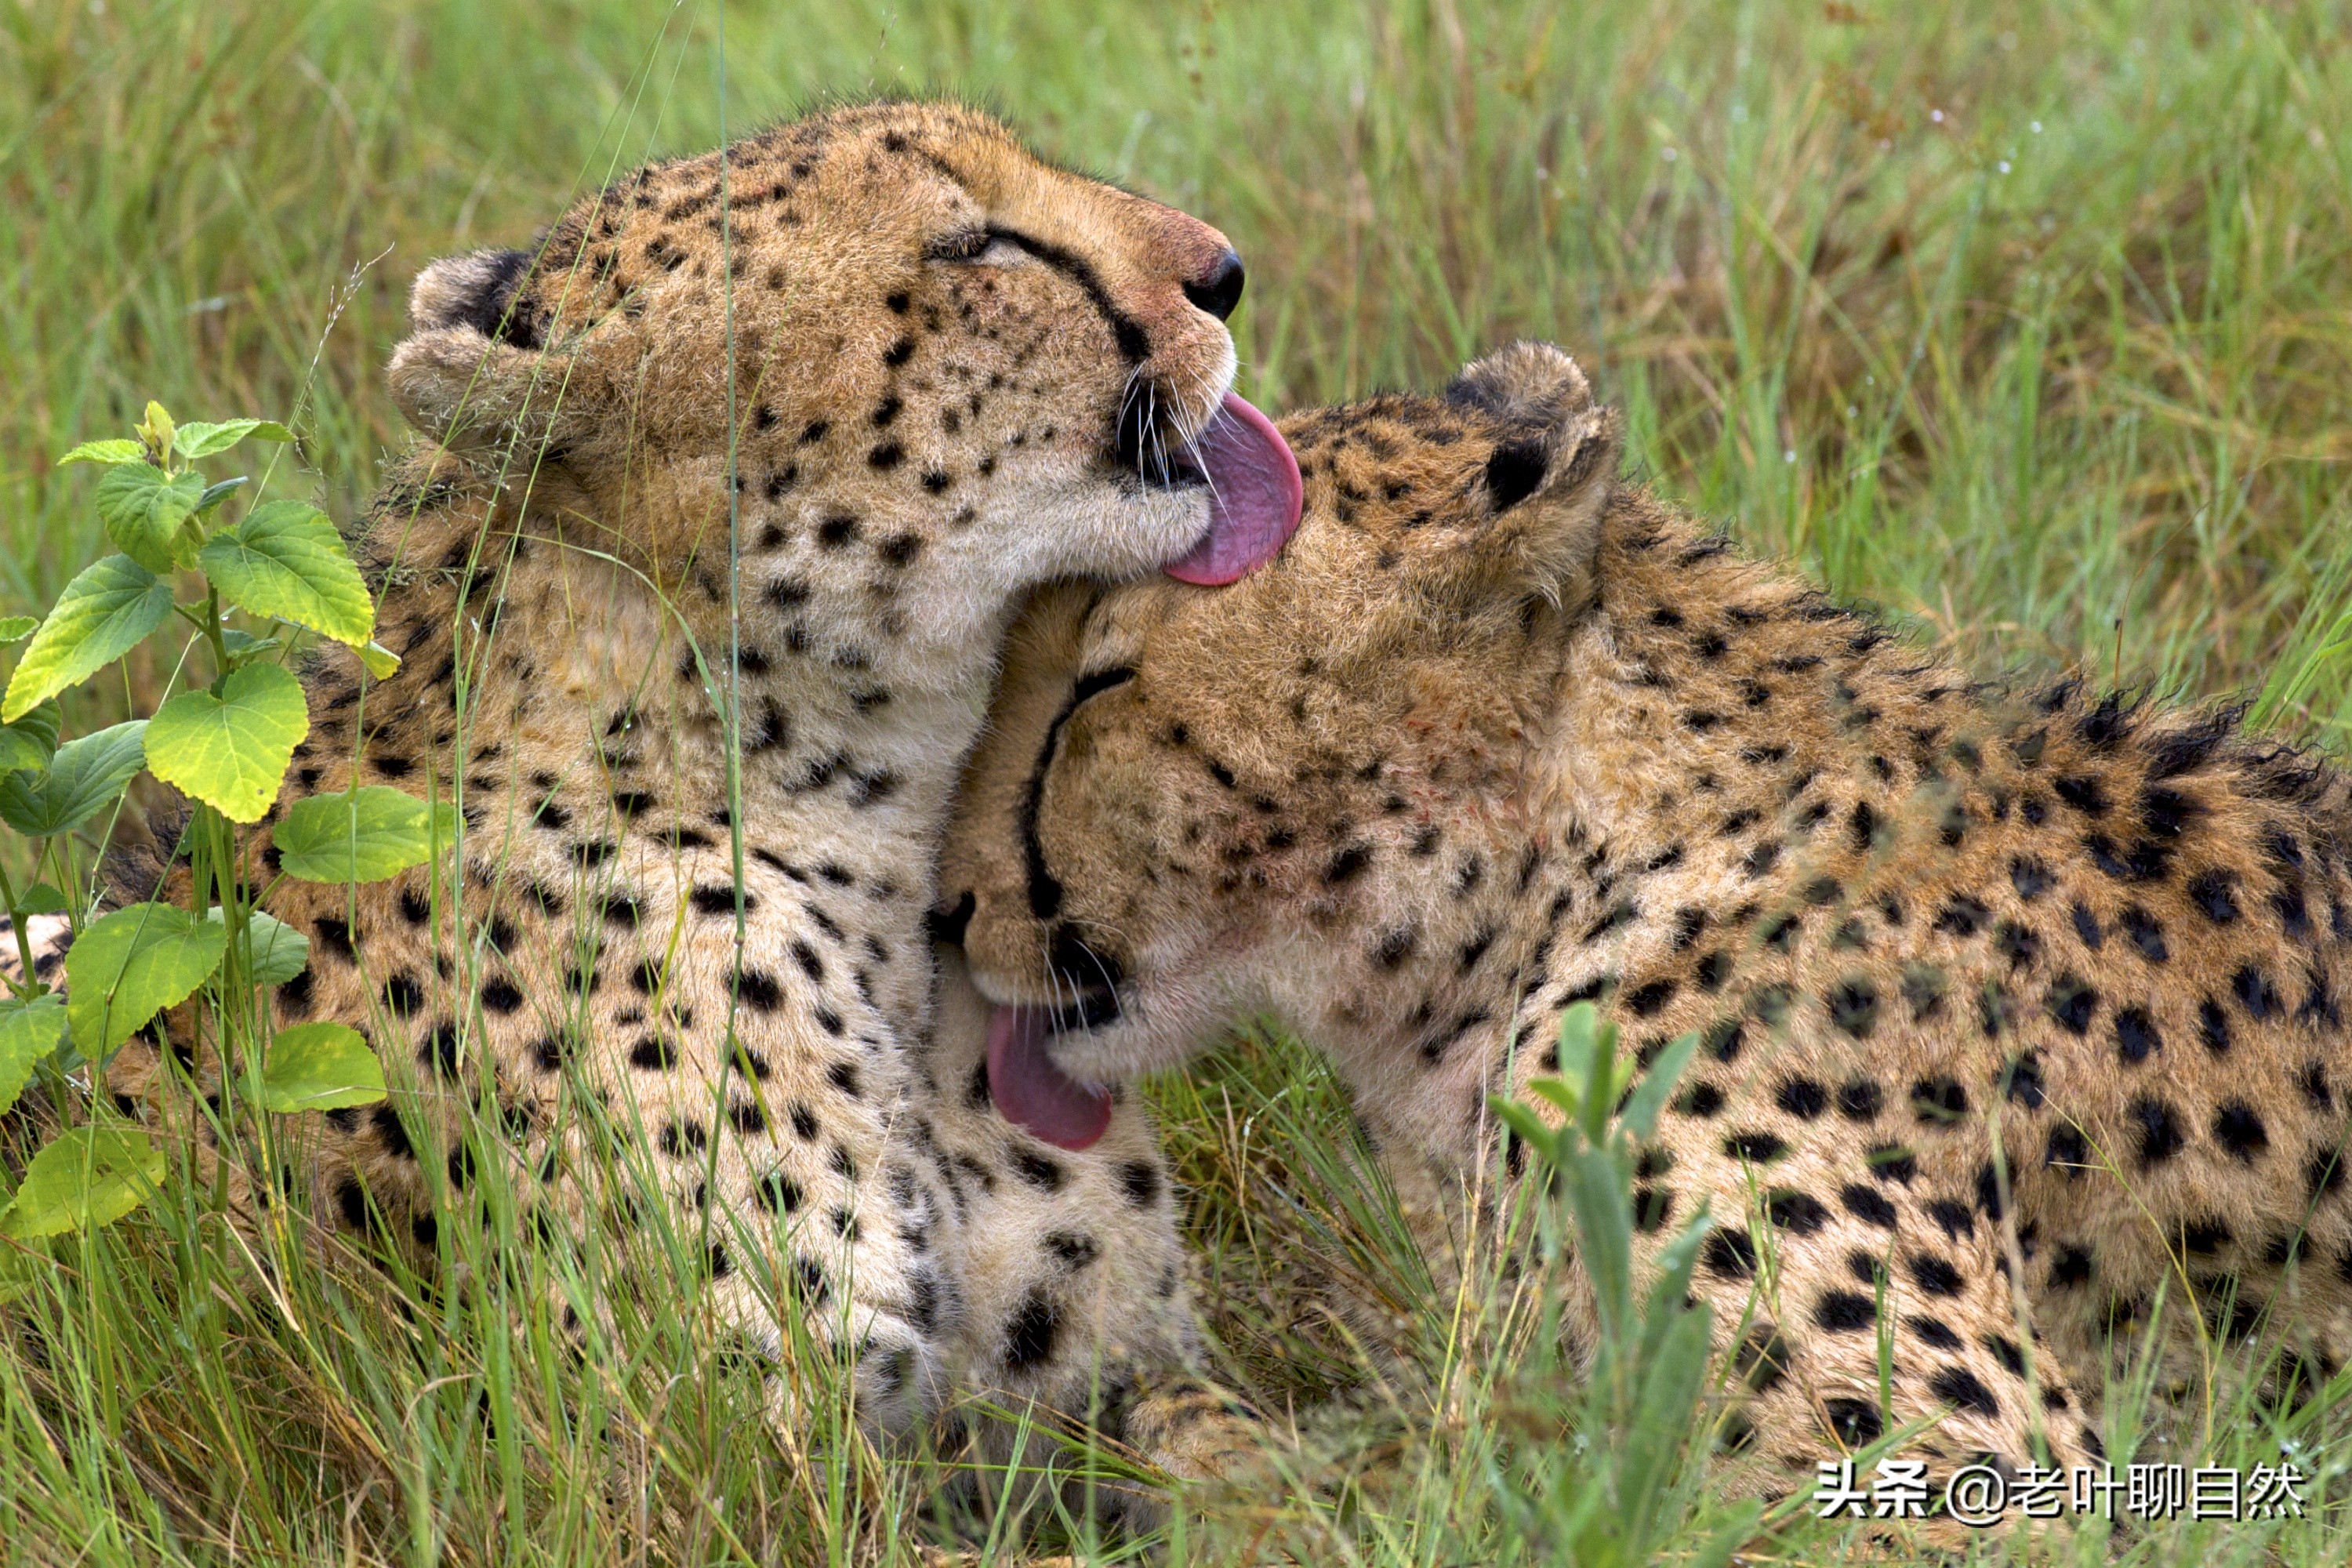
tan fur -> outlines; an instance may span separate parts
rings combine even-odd
[[[533,1227],[571,1231],[593,1205],[649,1224],[592,1178],[613,1146],[649,1160],[683,1235],[709,1238],[710,1328],[787,1360],[793,1312],[857,1353],[863,1416],[901,1428],[957,1384],[1071,1412],[1130,1404],[1191,1345],[1170,1187],[1136,1106],[1086,1155],[1050,1151],[1002,1121],[978,1088],[983,1020],[968,1004],[936,1031],[929,909],[935,844],[1016,592],[1053,576],[1136,574],[1185,552],[1207,526],[1205,492],[1146,481],[1150,452],[1177,445],[1213,412],[1234,364],[1229,335],[1185,290],[1230,254],[1221,235],[1188,216],[1040,163],[986,117],[939,105],[887,104],[839,111],[635,174],[566,214],[531,252],[480,253],[428,268],[390,380],[428,444],[396,468],[358,543],[382,599],[380,638],[405,661],[382,682],[332,649],[308,674],[311,725],[279,805],[358,783],[455,795],[466,823],[455,880],[420,871],[353,889],[273,880],[266,907],[310,938],[310,969],[278,994],[278,1022],[332,1017],[362,1026],[394,1071],[392,1103],[296,1122],[322,1215],[432,1247],[436,1197],[489,1160],[511,1163]],[[177,1029],[170,1058],[138,1040],[111,1070],[122,1106],[211,1139],[194,1099],[217,1083],[220,1064]],[[730,635],[739,635],[742,938],[728,778]],[[463,1099],[499,1112],[511,1137],[464,1142]],[[730,513],[740,545],[740,597],[730,595]]]
[[[1885,1428],[1876,1367],[1882,1281],[1895,1344],[1892,1422],[1928,1421],[1927,1453],[2073,1464],[2093,1457],[2109,1328],[2132,1324],[2168,1280],[2225,1341],[2273,1330],[2325,1375],[2352,1349],[2352,1207],[2339,1166],[2352,1089],[2336,987],[2352,919],[2345,784],[2323,764],[2231,735],[2228,716],[1982,688],[1615,478],[1614,428],[1559,351],[1525,344],[1473,366],[1444,400],[1395,396],[1296,416],[1284,426],[1307,474],[1307,521],[1277,563],[1219,595],[1163,584],[1046,595],[1016,634],[992,728],[971,762],[940,886],[975,900],[965,943],[982,991],[1003,1002],[1118,998],[1117,1020],[1058,1037],[1055,1058],[1079,1078],[1110,1083],[1179,1062],[1241,1015],[1268,1010],[1333,1057],[1423,1237],[1447,1256],[1485,1162],[1522,1169],[1485,1105],[1553,1067],[1560,1015],[1595,997],[1645,1061],[1685,1030],[1704,1041],[1637,1172],[1638,1224],[1653,1249],[1706,1206],[1717,1226],[1698,1277],[1743,1408],[1728,1430],[1783,1489]]]

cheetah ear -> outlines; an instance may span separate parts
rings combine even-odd
[[[1488,415],[1504,427],[1486,464],[1483,483],[1490,520],[1474,545],[1479,585],[1521,595],[1531,588],[1555,603],[1580,601],[1588,590],[1604,509],[1615,485],[1622,430],[1617,411],[1597,405],[1582,372],[1566,353],[1549,343],[1523,340],[1474,362],[1445,389],[1446,401]]]
[[[514,442],[535,445],[557,439],[558,403],[567,376],[542,353],[536,303],[522,293],[532,263],[530,252],[509,249],[488,249],[435,261],[416,279],[410,300],[413,334],[396,348],[387,374],[394,400],[420,434],[456,448],[482,447]]]

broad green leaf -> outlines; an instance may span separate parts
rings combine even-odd
[[[278,1030],[268,1050],[260,1096],[264,1108],[274,1112],[324,1110],[373,1103],[385,1099],[385,1082],[381,1064],[363,1037],[356,1030],[340,1023],[320,1022]]]
[[[117,798],[145,762],[143,741],[148,721],[131,721],[60,745],[47,773],[37,777],[16,773],[0,778],[0,820],[29,837],[47,837],[74,828]]]
[[[62,891],[47,883],[37,883],[19,893],[16,913],[31,916],[64,913],[73,906]]]
[[[221,633],[225,648],[232,659],[239,661],[282,646],[283,639],[274,637],[257,637],[233,627],[224,627]]]
[[[1636,1141],[1648,1141],[1673,1087],[1687,1065],[1699,1041],[1696,1033],[1687,1033],[1674,1039],[1655,1059],[1628,1100],[1618,1120]]]
[[[53,994],[28,1000],[0,1000],[0,1114],[7,1111],[16,1101],[39,1060],[53,1052],[65,1033],[67,1021],[64,1000]]]
[[[379,679],[387,679],[397,671],[401,663],[401,658],[376,642],[371,641],[358,650],[359,657],[369,672]]]
[[[56,702],[45,702],[13,724],[0,725],[0,773],[47,768],[56,751],[62,713]]]
[[[281,984],[299,974],[308,963],[309,941],[302,933],[264,911],[249,910],[247,931],[251,961],[249,978],[253,984],[266,987]],[[216,906],[207,911],[207,919],[218,924],[224,921],[223,911]]]
[[[164,1178],[165,1159],[136,1128],[89,1122],[59,1134],[36,1155],[7,1212],[0,1216],[0,1232],[23,1240],[109,1225],[142,1205]]]
[[[313,796],[292,805],[274,833],[282,872],[304,880],[331,883],[371,882],[384,879],[430,858],[436,836],[446,843],[449,810],[446,804],[439,807],[439,833],[425,801],[391,786],[373,785],[349,793]]]
[[[156,776],[240,824],[257,821],[275,799],[294,750],[308,731],[307,706],[299,680],[278,664],[254,663],[233,670],[223,679],[220,697],[203,690],[182,693],[167,701],[150,721],[145,741],[147,766]]]
[[[184,558],[182,525],[194,511],[205,489],[201,475],[184,472],[169,478],[160,469],[145,464],[122,464],[110,468],[98,486],[97,508],[110,537],[121,551],[152,573],[167,573],[188,562]]]
[[[80,826],[116,798],[146,762],[146,720],[133,720],[60,745],[46,774],[12,773],[0,780],[0,821],[33,840]]]
[[[11,644],[31,635],[39,624],[39,617],[26,616],[0,616],[0,645]]]
[[[173,447],[180,457],[192,460],[216,454],[247,437],[282,443],[292,440],[291,433],[276,422],[243,418],[219,422],[192,421],[179,426],[174,435]]]
[[[44,700],[80,682],[148,637],[172,612],[171,586],[126,554],[104,557],[74,577],[19,660],[0,709],[0,721],[14,722]]]
[[[219,505],[248,481],[248,476],[237,476],[205,486],[194,510],[200,515],[209,511]]]
[[[140,441],[125,438],[106,438],[81,443],[58,459],[58,466],[85,462],[109,465],[144,462],[145,449]]]
[[[137,903],[104,916],[83,930],[67,953],[68,1007],[73,1040],[85,1057],[100,1059],[164,1009],[185,999],[216,970],[226,947],[226,929],[168,904]]]
[[[260,505],[235,526],[222,531],[203,546],[197,563],[224,595],[252,613],[303,626],[354,647],[364,647],[373,633],[373,605],[366,586],[331,521],[316,508],[300,501],[282,500]]]

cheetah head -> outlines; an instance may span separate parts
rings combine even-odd
[[[1077,1147],[1100,1132],[1108,1102],[1093,1088],[1180,1061],[1240,1016],[1269,1010],[1318,1035],[1345,1023],[1350,1005],[1334,945],[1448,897],[1445,874],[1418,844],[1523,838],[1514,797],[1558,668],[1530,657],[1533,627],[1579,614],[1596,592],[1591,568],[1617,463],[1618,426],[1565,353],[1523,342],[1471,364],[1441,398],[1393,396],[1294,416],[1284,426],[1306,472],[1306,521],[1274,565],[1215,594],[1161,580],[1113,590],[1055,587],[1035,596],[1014,632],[988,732],[968,764],[940,873],[942,935],[963,942],[976,984],[992,1002],[991,1085],[1000,1109],[1044,1137]]]
[[[1242,265],[1221,233],[1184,214],[1041,163],[992,119],[956,106],[887,102],[842,110],[770,131],[717,153],[650,166],[578,203],[527,250],[486,250],[434,263],[414,287],[414,334],[397,349],[389,376],[397,401],[421,433],[581,512],[606,548],[672,582],[724,569],[734,530],[747,585],[794,622],[793,646],[819,652],[894,635],[969,653],[974,630],[1023,587],[1059,575],[1129,576],[1164,566],[1190,582],[1228,582],[1277,550],[1296,521],[1297,472],[1270,423],[1229,392],[1235,355],[1224,321],[1241,293]]]

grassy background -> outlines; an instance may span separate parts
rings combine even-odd
[[[0,613],[40,607],[100,545],[89,470],[49,466],[74,441],[123,427],[150,395],[186,416],[293,414],[303,448],[270,482],[349,516],[403,435],[380,380],[410,277],[436,254],[523,240],[572,197],[649,155],[697,148],[835,95],[942,89],[999,106],[1050,153],[1201,214],[1230,233],[1252,268],[1236,329],[1244,393],[1271,408],[1443,377],[1477,350],[1520,332],[1563,342],[1628,414],[1636,465],[1665,490],[1983,667],[2086,664],[2107,678],[2256,700],[2259,719],[2303,738],[2339,741],[2352,716],[2352,17],[2334,4],[1764,5],[1667,0],[1087,5],[803,3],[740,7],[268,0],[0,0]],[[112,1232],[0,1336],[0,1555],[16,1561],[814,1561],[912,1550],[850,1520],[852,1496],[887,1502],[909,1483],[847,1452],[778,1454],[727,1379],[694,1379],[695,1347],[655,1310],[609,1378],[583,1377],[497,1280],[423,1303],[365,1271],[281,1259],[278,1294],[193,1210]],[[1338,1256],[1410,1307],[1371,1219],[1318,1191],[1339,1110],[1313,1063],[1254,1037],[1165,1096],[1236,1364],[1277,1408],[1361,1383],[1366,1360],[1319,1316],[1306,1264]],[[1339,1465],[1228,1516],[1255,1522],[1206,1552],[1440,1564],[1544,1551],[1543,1505],[1512,1510],[1546,1461],[1494,1438],[1510,1391],[1473,1377],[1435,1453],[1366,1436],[1349,1451],[1390,1461],[1383,1479]],[[2344,1525],[2148,1531],[2127,1544],[2147,1561],[2342,1561]],[[88,693],[76,724],[153,701],[163,669],[134,661],[128,687]],[[2275,1455],[2276,1432],[2217,1420],[2214,1454]],[[1459,1357],[1476,1340],[1441,1318],[1409,1351]],[[1715,1504],[1676,1502],[1682,1540],[1705,1538]],[[1051,1523],[1000,1522],[1003,1542],[1052,1541]],[[2344,1429],[2340,1404],[2288,1437]]]

